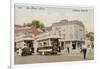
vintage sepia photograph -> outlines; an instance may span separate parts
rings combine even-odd
[[[41,63],[60,62],[80,61],[84,61],[93,60],[94,58],[94,8],[90,7],[66,6],[63,7],[59,6],[49,6],[29,4],[18,4],[18,3],[14,5],[14,64],[30,64]]]

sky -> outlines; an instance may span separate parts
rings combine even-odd
[[[24,23],[31,23],[33,19],[34,20],[38,20],[42,22],[42,24],[43,22],[45,26],[51,26],[53,22],[54,23],[58,22],[64,19],[66,19],[70,21],[73,20],[77,20],[82,21],[85,26],[86,31],[90,32],[94,32],[94,12],[93,8],[89,7],[74,7],[76,6],[72,7],[66,6],[62,7],[58,6],[60,7],[48,6],[35,5],[29,4],[15,4],[14,14],[15,20],[15,24],[20,25],[24,25]]]

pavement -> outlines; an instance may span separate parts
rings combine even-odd
[[[76,53],[68,54],[69,53],[55,55],[38,55],[34,54],[30,56],[18,56],[15,52],[15,64],[28,64],[41,63],[55,62],[63,62],[67,61],[65,62],[70,61],[80,61],[92,60],[94,59],[94,51],[88,51],[86,57],[86,59],[84,60],[83,58],[83,54],[82,53],[78,53],[74,54]]]

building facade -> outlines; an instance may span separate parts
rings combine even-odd
[[[42,33],[38,35],[37,35],[33,38],[34,40],[33,39],[34,52],[37,53],[37,48],[39,47],[50,46],[54,46],[56,45],[61,47],[60,50],[61,48],[61,53],[74,53],[78,52],[76,53],[80,52],[81,46],[82,48],[82,43],[86,42],[85,41],[85,28],[84,24],[80,21],[77,20],[69,21],[65,19],[66,20],[62,20],[59,22],[53,23],[51,27],[48,28],[50,29],[45,30],[47,31]]]
[[[72,52],[77,51],[79,52],[79,48],[80,50],[83,42],[84,44],[85,38],[85,28],[82,22],[80,21],[75,20],[71,21],[66,20],[62,20],[62,21],[55,23],[52,25],[52,33],[55,34],[59,35],[61,38],[59,41],[60,41],[60,45],[66,53],[66,49],[67,51],[68,49],[69,48],[71,52],[74,51]]]
[[[52,41],[49,39],[54,38],[59,38],[59,45],[61,48],[61,49],[64,53],[67,52],[68,48],[72,54],[73,51],[73,53],[76,52],[80,52],[81,46],[82,48],[82,43],[86,42],[85,41],[85,28],[84,24],[80,21],[76,20],[70,21],[66,20],[62,20],[59,22],[51,24],[53,25],[48,29],[50,30],[46,30],[48,31],[42,34],[40,34],[40,37],[36,40],[40,39],[39,44],[39,46],[43,46],[44,41],[47,45],[47,46],[51,46],[52,45]]]

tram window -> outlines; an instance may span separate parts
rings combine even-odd
[[[47,44],[48,43],[44,42],[44,46],[47,46]]]

